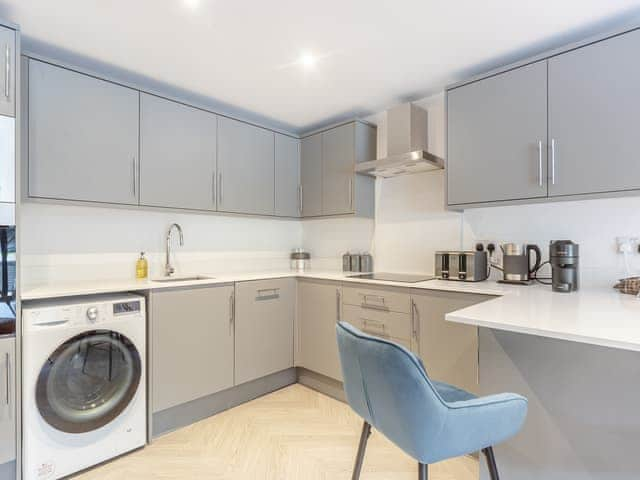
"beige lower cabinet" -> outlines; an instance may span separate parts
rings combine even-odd
[[[445,382],[472,392],[478,392],[478,331],[477,327],[448,322],[444,319],[447,313],[489,300],[494,297],[483,295],[437,291],[421,291],[412,294],[411,298],[414,318],[417,330],[418,343],[416,352],[422,359],[429,375],[432,379]]]
[[[342,290],[340,284],[304,279],[299,279],[298,284],[297,340],[298,348],[298,365],[307,369],[337,380],[342,380],[342,376],[337,345],[336,324],[341,317],[342,304],[341,300]]]
[[[295,278],[276,279],[242,282],[236,284],[235,358],[235,385],[240,384],[293,367],[295,300]]]
[[[152,291],[151,298],[152,373],[152,411],[157,412],[230,388],[234,383],[234,320],[233,316],[234,286],[210,286]]]
[[[15,338],[11,337],[0,338],[0,465],[15,460],[16,456],[15,423],[16,422],[15,413]]]

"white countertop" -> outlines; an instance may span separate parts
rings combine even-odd
[[[211,285],[264,279],[293,277],[396,287],[408,289],[448,291],[489,295],[496,297],[482,303],[447,314],[445,320],[488,328],[629,350],[640,351],[640,301],[633,296],[620,294],[613,289],[586,289],[572,293],[553,293],[550,287],[541,285],[521,286],[502,285],[492,281],[472,283],[436,280],[414,283],[379,281],[351,278],[343,272],[311,271],[300,273],[289,271],[268,271],[264,272],[227,274],[201,274],[212,279],[164,283],[151,280],[111,280],[76,282],[53,282],[43,285],[24,288],[21,296],[23,301],[39,299],[129,291],[143,291],[200,285]]]

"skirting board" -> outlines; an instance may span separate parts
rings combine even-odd
[[[14,480],[16,477],[16,461],[11,461],[0,465],[0,480]]]
[[[299,367],[297,370],[297,379],[299,383],[312,389],[338,400],[346,403],[346,398],[344,392],[342,382],[309,370]]]
[[[186,426],[264,395],[292,384],[296,383],[296,371],[294,367],[244,384],[180,405],[152,414],[152,426],[153,438]]]

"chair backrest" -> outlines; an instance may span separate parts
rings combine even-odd
[[[420,360],[412,353],[400,345],[363,333],[348,323],[339,322],[336,327],[343,377],[345,393],[350,406],[366,421],[409,454],[417,458],[420,454],[419,446],[434,440],[442,429],[447,415],[447,406],[432,385]]]

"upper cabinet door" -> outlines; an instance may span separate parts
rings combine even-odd
[[[29,60],[28,112],[29,166],[29,196],[58,199],[126,204],[138,204],[137,156],[138,152],[139,93],[135,90],[36,60]]]
[[[319,216],[323,214],[322,203],[322,185],[323,181],[322,156],[322,133],[318,133],[302,139],[301,144],[301,180],[302,214],[304,217]]]
[[[323,132],[322,137],[322,168],[323,172],[322,193],[323,215],[347,214],[353,213],[354,170],[355,166],[355,126],[352,122],[345,125]]]
[[[218,193],[218,210],[226,212],[274,215],[274,132],[267,130],[225,117],[219,117],[218,124],[218,174],[219,178]]]
[[[637,155],[640,150],[640,64],[636,60],[640,47],[640,30],[629,33],[587,46],[549,59],[549,143],[553,142],[554,151],[550,159],[549,195],[554,196],[640,189],[640,162]]]
[[[148,94],[141,94],[141,116],[140,139],[141,143],[140,176],[140,201],[141,205],[206,210],[215,210],[216,206],[216,145],[217,115]]]
[[[302,202],[300,184],[300,140],[281,134],[275,134],[275,213],[277,216],[294,217],[299,217],[301,214],[301,206]]]
[[[15,94],[16,90],[15,86],[16,74],[16,32],[8,28],[0,27],[0,62],[2,66],[0,69],[1,74],[0,83],[0,115],[15,117]]]
[[[547,195],[546,171],[547,109],[547,66],[545,60],[450,90],[447,95],[448,139],[447,171],[448,193],[448,205],[454,205],[542,197]]]

